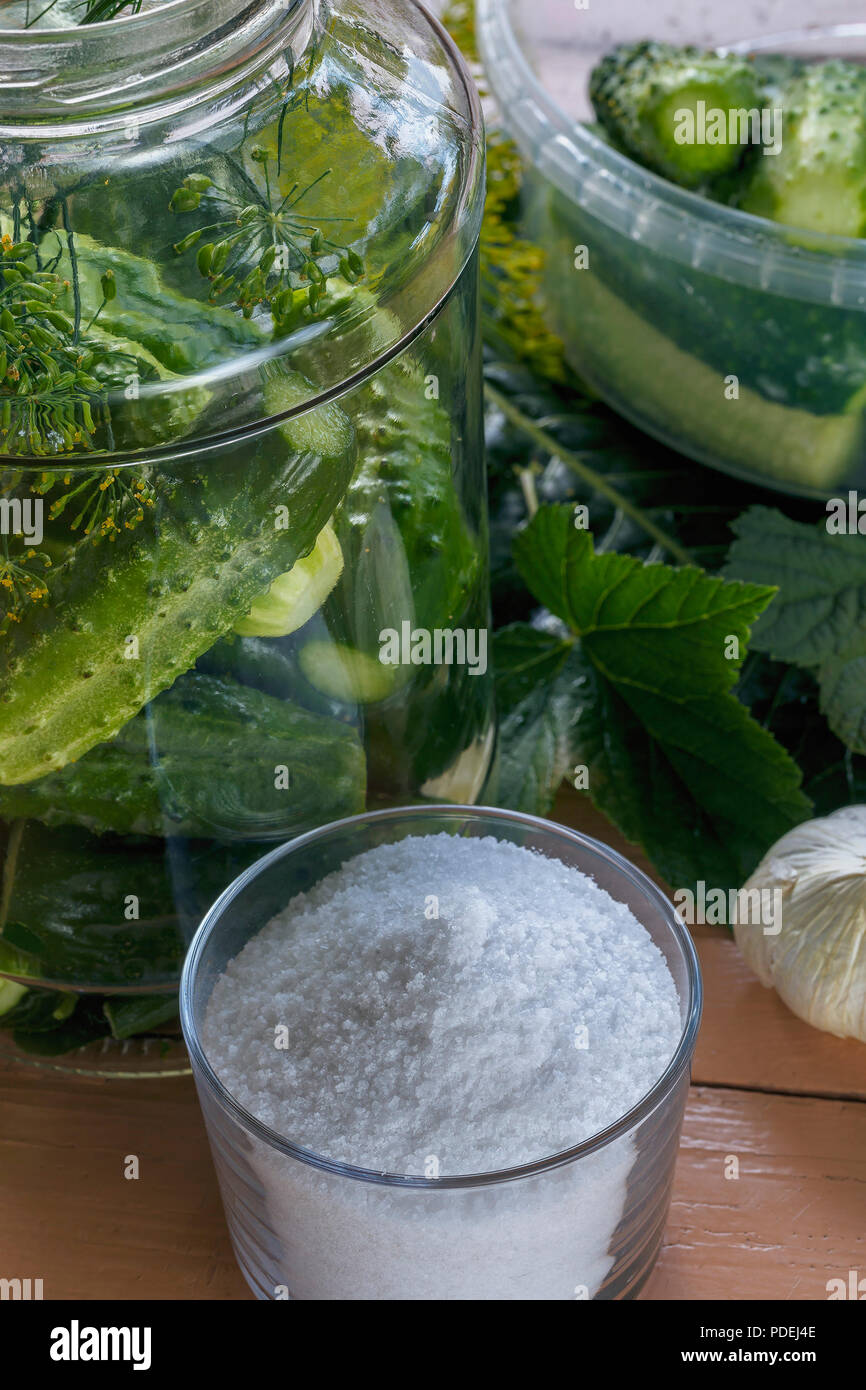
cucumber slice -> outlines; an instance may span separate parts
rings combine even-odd
[[[728,131],[727,112],[759,108],[761,91],[753,66],[739,54],[723,54],[692,48],[645,41],[619,44],[594,67],[590,81],[590,96],[597,119],[632,158],[684,186],[698,188],[709,180],[736,169],[744,159],[745,146]],[[723,131],[714,131],[712,144],[692,121],[690,129],[685,117],[697,115],[700,106],[705,113],[718,110],[724,113]]]
[[[27,987],[12,980],[4,979],[0,981],[0,1018],[11,1010],[27,992]]]
[[[464,749],[447,769],[436,777],[426,780],[421,787],[421,792],[424,797],[453,804],[472,804],[476,802],[489,772],[495,736],[492,723],[485,735],[478,738]]]
[[[235,624],[234,632],[244,637],[274,637],[287,636],[301,627],[317,612],[337,583],[343,568],[343,552],[332,526],[329,522],[319,534],[313,552],[297,561],[291,570],[277,577],[268,590],[254,602],[247,617]]]
[[[308,641],[300,651],[299,662],[303,673],[311,685],[330,697],[347,704],[367,704],[379,702],[391,694],[397,684],[397,668],[383,665],[378,659],[349,645],[333,643],[325,639]]]
[[[860,64],[832,60],[808,66],[783,94],[785,133],[778,156],[756,160],[751,178],[740,203],[745,210],[797,228],[851,237],[862,237],[866,231],[866,72]]]

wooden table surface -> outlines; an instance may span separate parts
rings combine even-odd
[[[828,1279],[866,1278],[866,1045],[838,1040],[804,1025],[750,976],[725,928],[698,928],[695,933],[704,973],[705,1006],[664,1248],[642,1297],[649,1299],[826,1299]],[[7,1063],[0,1065],[0,1277],[43,1278],[44,1298],[244,1299],[252,1297],[234,1263],[193,1085],[189,1078],[142,1081],[85,1080]],[[577,794],[565,793],[557,802],[556,817],[614,845],[645,868],[649,868]],[[139,1180],[123,1177],[128,1155],[139,1157]]]

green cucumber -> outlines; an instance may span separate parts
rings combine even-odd
[[[109,738],[241,619],[269,584],[310,550],[351,480],[354,440],[351,422],[339,407],[329,403],[286,421],[252,441],[207,454],[207,470],[198,465],[157,480],[159,504],[135,531],[121,533],[115,545],[79,540],[66,561],[49,573],[47,606],[33,606],[7,639],[0,663],[0,784],[19,784],[58,770]],[[309,393],[308,383],[293,373],[272,373],[262,389],[267,416],[286,411]]]
[[[113,741],[99,746],[60,771],[34,782],[0,789],[0,815],[8,819],[30,817],[50,827],[75,824],[97,833],[182,836],[228,840],[289,836],[364,808],[366,760],[356,732],[346,723],[317,714],[235,682],[196,672],[187,674],[124,727]]]
[[[797,228],[857,238],[866,234],[866,71],[861,64],[833,60],[808,66],[788,84],[780,100],[784,110],[785,130],[779,154],[757,160],[739,203],[744,210]]]
[[[357,433],[359,464],[334,523],[347,565],[335,595],[343,614],[340,635],[363,650],[377,652],[380,631],[408,620],[425,629],[452,627],[459,618],[481,570],[480,547],[468,521],[454,481],[451,423],[439,400],[429,395],[423,369],[406,353],[383,368],[349,398],[347,405]]]
[[[99,309],[99,318],[92,328],[94,337],[100,332],[139,344],[172,374],[187,375],[224,365],[227,356],[250,352],[266,339],[262,328],[230,309],[181,294],[167,286],[159,267],[147,258],[114,246],[102,244],[86,234],[75,232],[75,248],[83,320],[87,322]],[[115,298],[103,304],[102,276],[110,272],[118,289]],[[65,244],[57,272],[71,280],[71,269]]]
[[[89,341],[113,354],[122,353],[129,357],[128,371],[135,369],[146,386],[142,393],[125,400],[122,413],[113,406],[111,412],[114,447],[119,450],[139,450],[145,442],[150,446],[168,443],[186,436],[203,413],[211,398],[211,391],[202,385],[188,386],[158,358],[139,342],[108,332],[104,324],[96,323],[89,330]],[[105,372],[98,360],[93,369],[94,376],[101,381],[105,379]],[[161,388],[157,394],[148,395],[146,389],[147,382],[157,382]],[[116,389],[116,368],[108,372],[108,387]]]
[[[37,988],[25,990],[17,1005],[0,1016],[0,1026],[12,1031],[13,1041],[21,1051],[42,1056],[56,1056],[106,1036],[105,1018],[97,999],[72,993]]]
[[[199,659],[196,669],[205,673],[229,678],[282,700],[288,700],[311,712],[338,719],[343,722],[352,717],[344,705],[310,684],[300,667],[299,653],[314,632],[318,638],[327,632],[320,614],[311,621],[309,633],[306,628],[286,639],[244,638],[232,635],[219,642]]]
[[[107,1035],[106,1021],[98,998],[83,996],[74,1001],[74,1011],[67,1019],[58,1022],[52,1015],[52,1021],[43,1028],[32,1028],[27,1020],[23,1025],[15,1025],[12,1034],[15,1045],[21,1052],[44,1057],[60,1056],[102,1039]],[[50,1006],[50,998],[45,1005]]]
[[[49,829],[33,822],[17,823],[3,871],[3,907],[0,916],[0,971],[24,979],[110,992],[118,988],[134,986],[154,989],[175,984],[192,934],[218,895],[262,853],[258,845],[228,846],[184,839],[162,840],[107,835],[98,838],[76,828]]]
[[[720,54],[691,47],[680,48],[664,43],[645,41],[618,45],[597,64],[590,77],[590,99],[599,122],[627,154],[644,165],[686,187],[696,188],[741,166],[748,148],[730,136],[727,125],[728,113],[755,109],[761,106],[761,87],[753,64],[737,53]],[[700,106],[704,111],[717,110],[724,113],[724,137],[709,143],[698,130],[689,131],[686,117],[695,115]]]
[[[48,991],[15,985],[21,994],[17,1003],[4,1012],[2,1019],[2,1027],[13,1027],[29,1033],[46,1033],[54,1030],[58,1024],[66,1021],[75,1010],[76,996],[69,992]]]
[[[435,359],[428,350],[423,361],[409,350],[387,364],[344,399],[358,440],[358,467],[333,523],[346,561],[343,574],[325,613],[336,637],[368,653],[377,651],[380,631],[408,619],[421,628],[452,627],[481,571],[481,553],[477,537],[455,483],[455,446],[450,415],[441,405]],[[393,312],[378,305],[375,295],[363,285],[339,286],[335,282],[326,302],[330,314],[361,323],[370,359],[385,352],[402,330]],[[351,335],[345,340],[337,338],[330,349],[332,358],[348,351]],[[348,354],[342,361],[346,375],[352,374],[354,359]]]
[[[442,801],[452,804],[472,804],[476,802],[490,770],[495,734],[494,726],[490,722],[485,733],[466,745],[455,761],[441,773],[425,781],[420,788],[422,794],[426,799]]]
[[[292,645],[286,642],[259,638],[241,638],[235,635],[230,635],[213,646],[199,659],[196,669],[207,674],[233,679],[280,699],[297,699],[295,692],[299,672]]]

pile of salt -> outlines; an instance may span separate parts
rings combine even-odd
[[[330,1160],[382,1172],[433,1177],[490,1171],[529,1163],[576,1145],[617,1120],[653,1087],[676,1049],[683,1025],[677,991],[662,955],[631,911],[574,868],[504,841],[438,835],[409,838],[362,853],[295,900],[246,945],[214,985],[203,1030],[204,1049],[223,1084],[248,1111],[292,1142]],[[622,1214],[634,1149],[628,1137],[596,1154],[531,1179],[464,1190],[432,1190],[363,1183],[321,1172],[255,1143],[257,1175],[265,1189],[268,1217],[281,1244],[285,1282],[295,1297],[358,1298],[573,1298],[575,1288],[594,1293],[611,1264],[610,1241]]]

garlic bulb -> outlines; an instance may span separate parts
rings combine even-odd
[[[784,835],[765,856],[742,890],[770,890],[780,910],[770,922],[738,921],[734,927],[736,941],[746,961],[765,986],[773,986],[790,1009],[813,1026],[836,1035],[866,1041],[866,805],[845,807],[826,817],[805,822]]]

